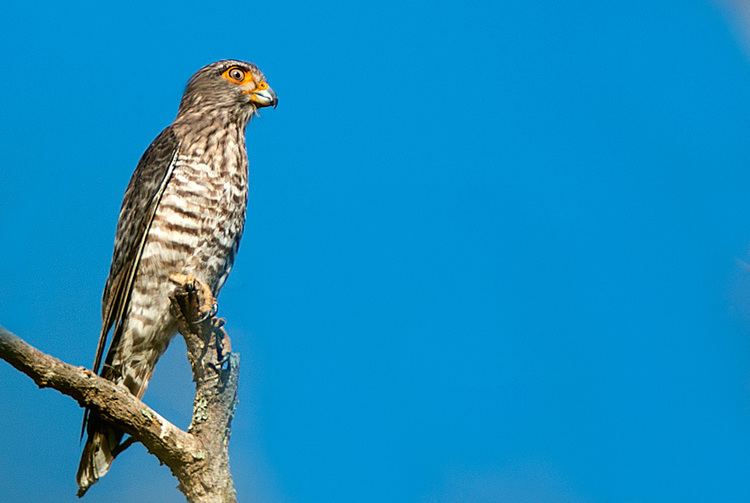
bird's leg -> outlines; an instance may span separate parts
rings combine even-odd
[[[194,327],[208,321],[210,322],[210,330],[200,330],[203,339],[201,360],[209,349],[215,350],[215,358],[210,358],[206,363],[217,371],[223,370],[231,355],[231,344],[228,336],[223,328],[225,321],[215,317],[218,308],[215,298],[208,285],[191,275],[176,273],[170,276],[170,280],[179,286],[174,296],[183,307],[174,310],[183,322]],[[195,333],[195,329],[189,331]]]
[[[218,310],[218,304],[209,286],[208,285],[192,275],[187,275],[179,273],[170,274],[170,279],[179,286],[184,286],[189,293],[197,292],[199,304],[196,308],[199,315],[195,320],[187,320],[192,324],[199,324],[215,316]]]

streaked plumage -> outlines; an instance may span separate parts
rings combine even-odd
[[[127,387],[137,397],[143,396],[156,363],[177,331],[171,312],[169,296],[175,286],[168,277],[175,273],[192,275],[209,285],[216,296],[231,270],[243,230],[246,209],[248,164],[245,146],[245,127],[257,108],[276,104],[276,98],[259,69],[250,63],[225,59],[202,68],[188,82],[175,121],[158,136],[142,156],[126,190],[117,227],[112,265],[103,294],[103,324],[93,370],[99,371],[108,333],[112,328],[112,340],[101,370],[101,376]],[[124,435],[92,414],[88,419],[88,436],[77,475],[80,496],[109,469],[115,449]]]

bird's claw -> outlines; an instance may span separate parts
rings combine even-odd
[[[212,318],[217,314],[218,310],[218,303],[214,301],[209,309],[205,310],[205,302],[201,309],[202,315],[197,319],[189,322],[194,325],[198,325]]]
[[[195,319],[188,322],[193,325],[198,325],[215,316],[218,311],[218,304],[209,286],[205,283],[191,274],[187,275],[179,273],[170,274],[170,279],[178,285],[184,287],[189,294],[197,294],[197,298],[199,303],[198,310],[199,316]]]

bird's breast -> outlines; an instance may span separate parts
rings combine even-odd
[[[232,265],[244,225],[247,196],[247,161],[242,146],[227,144],[209,156],[205,150],[178,155],[172,175],[165,189],[156,211],[141,260],[141,267],[163,278],[173,272],[195,275],[216,289],[220,287]]]

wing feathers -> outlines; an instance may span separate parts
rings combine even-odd
[[[179,150],[179,143],[172,129],[168,127],[154,140],[141,158],[127,188],[120,213],[115,240],[115,247],[109,276],[104,290],[102,312],[102,325],[92,371],[99,373],[105,372],[101,365],[109,331],[114,327],[109,354],[113,354],[123,330],[128,303],[140,260],[152,222],[164,191],[173,173]],[[85,430],[88,414],[88,409],[84,415],[82,434]]]
[[[103,322],[93,368],[94,372],[99,372],[109,330],[114,326],[112,347],[116,347],[116,340],[121,330],[134,279],[149,230],[162,195],[172,175],[179,148],[179,143],[171,128],[167,128],[155,139],[143,155],[132,177],[125,194],[119,219],[111,268],[103,296]]]
[[[113,319],[114,329],[112,341],[112,348],[115,348],[123,329],[125,314],[142,253],[146,243],[148,234],[162,196],[167,185],[172,175],[177,157],[179,144],[177,146],[170,160],[157,191],[152,198],[145,226],[139,240],[132,260],[127,264],[127,269],[123,271],[123,278],[118,278],[117,293],[116,297],[117,301],[112,303],[113,312],[116,308],[116,314]],[[102,352],[98,352],[97,359],[100,363]],[[104,343],[100,340],[99,345],[103,347]]]

